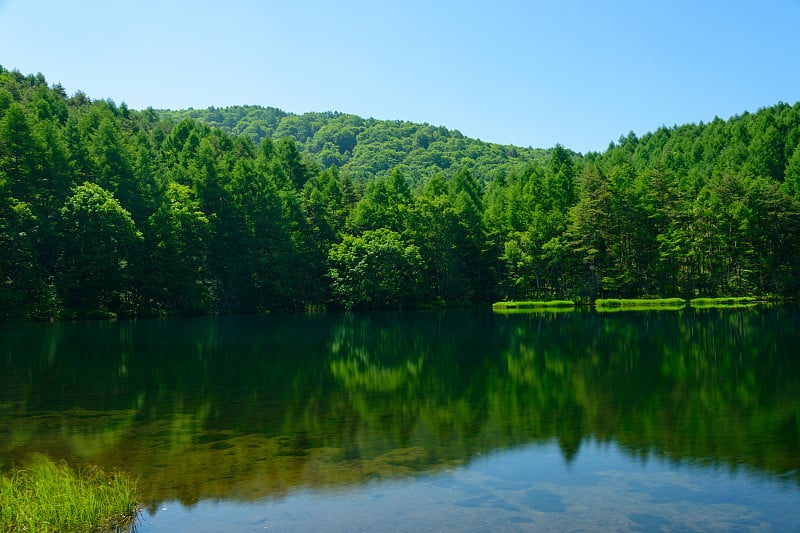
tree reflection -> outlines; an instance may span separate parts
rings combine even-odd
[[[208,318],[10,328],[0,330],[0,447],[7,467],[35,451],[70,460],[85,460],[130,471],[143,479],[151,503],[176,498],[188,504],[202,498],[251,498],[282,495],[296,487],[332,486],[452,468],[480,454],[521,444],[557,442],[567,463],[575,459],[585,441],[615,442],[635,457],[653,454],[673,460],[748,469],[770,476],[788,476],[800,483],[800,397],[800,371],[796,357],[798,312],[793,306],[758,309],[597,314],[592,312],[498,315],[470,312]]]

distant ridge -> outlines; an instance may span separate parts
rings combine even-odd
[[[221,108],[170,110],[156,110],[159,115],[174,122],[189,118],[223,130],[233,135],[243,135],[258,143],[265,137],[275,140],[286,136],[294,139],[300,151],[323,168],[335,166],[347,172],[354,179],[364,181],[376,176],[385,175],[399,167],[414,184],[438,172],[443,172],[448,175],[457,170],[469,169],[483,182],[487,181],[493,174],[516,166],[544,162],[549,150],[527,148],[491,143],[465,137],[461,132],[444,127],[401,121],[365,119],[355,115],[336,112],[312,112],[296,115],[272,107],[250,106],[232,106]]]

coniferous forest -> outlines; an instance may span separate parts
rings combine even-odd
[[[776,296],[795,298],[800,294],[800,105],[779,104],[723,120],[662,128],[638,138],[633,132],[610,144],[603,153],[577,154],[559,145],[547,150],[498,145],[467,138],[457,131],[425,124],[369,119],[338,113],[289,114],[273,108],[251,107],[180,111],[136,110],[48,84],[43,75],[26,75],[0,67],[0,320],[262,311],[319,307],[354,309],[432,305],[469,305],[505,299],[571,299],[582,301],[613,297]]]

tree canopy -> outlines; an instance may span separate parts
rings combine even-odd
[[[249,107],[177,111],[133,110],[109,100],[93,100],[79,91],[70,97],[60,85],[49,86],[43,75],[26,75],[0,67],[0,319],[51,319],[63,317],[257,311],[322,306],[350,308],[399,307],[421,304],[469,305],[501,299],[566,298],[582,301],[611,297],[780,295],[800,296],[800,105],[779,104],[723,120],[661,128],[640,137],[631,132],[600,153],[579,154],[559,145],[546,150],[488,144],[442,127],[332,113],[289,114],[273,108]]]

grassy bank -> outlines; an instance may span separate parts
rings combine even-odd
[[[525,309],[543,309],[570,308],[575,306],[575,302],[567,300],[555,300],[545,301],[537,300],[535,301],[503,301],[494,303],[492,307],[496,310]]]
[[[627,310],[633,311],[640,310],[678,310],[682,308],[686,305],[686,300],[676,297],[674,298],[629,299],[596,299],[595,304],[596,310],[605,312]]]
[[[0,532],[39,532],[48,533],[76,531],[89,532],[126,530],[133,522],[139,507],[135,482],[122,473],[107,474],[95,466],[77,471],[62,463],[56,463],[41,455],[35,455],[26,467],[17,467],[0,477]]]
[[[662,298],[640,299],[598,299],[594,302],[596,307],[652,307],[686,305],[686,300],[676,297],[674,298]]]
[[[575,312],[576,307],[546,307],[514,308],[494,308],[492,313],[505,315],[516,314],[524,314],[529,315],[542,314],[546,314],[550,315],[555,314],[566,314]]]
[[[699,308],[718,308],[741,307],[748,307],[756,305],[760,300],[754,297],[720,297],[718,298],[693,298],[690,303],[692,307]]]

